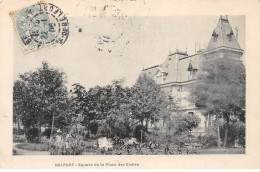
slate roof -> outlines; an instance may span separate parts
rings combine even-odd
[[[153,66],[145,69],[144,68],[141,74],[141,75],[145,75],[143,74],[147,75],[147,76],[152,78],[152,76],[153,78],[156,73],[159,67],[159,65],[155,65],[157,66]]]
[[[159,69],[165,73],[166,77],[164,81],[164,84],[175,82],[180,83],[192,80],[191,75],[191,71],[199,70],[199,64],[202,59],[201,57],[217,48],[222,47],[226,47],[235,49],[242,50],[240,47],[238,42],[235,37],[231,26],[229,23],[228,19],[221,16],[218,23],[216,28],[213,31],[210,41],[206,50],[201,50],[197,52],[197,54],[192,55],[188,56],[187,53],[176,50],[175,52],[170,52],[165,61],[161,65],[157,65],[143,70],[141,75],[145,74],[153,79]],[[192,67],[192,70],[189,70],[189,67]]]
[[[213,31],[212,36],[207,48],[207,51],[215,49],[219,47],[227,47],[237,49],[241,49],[232,29],[231,25],[230,25],[228,20],[227,17],[220,16],[217,26]]]

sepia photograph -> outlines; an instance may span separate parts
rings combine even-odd
[[[222,1],[194,0],[185,1],[173,0],[89,0],[25,0],[1,0],[0,5],[0,89],[0,168],[65,169],[193,169],[213,168],[218,169],[231,168],[238,169],[259,167],[260,141],[259,111],[260,107],[258,74],[259,41],[259,1],[231,0]]]
[[[226,15],[214,16],[142,17],[130,17],[122,15],[120,10],[108,5],[103,7],[102,12],[111,11],[116,13],[111,17],[99,16],[71,17],[63,21],[61,16],[58,23],[47,15],[56,10],[63,13],[58,7],[52,4],[47,4],[46,10],[51,12],[37,15],[44,3],[40,3],[35,6],[13,14],[18,31],[27,50],[38,49],[45,44],[59,38],[59,33],[55,30],[57,26],[68,26],[66,32],[61,33],[61,38],[66,35],[64,40],[59,41],[51,47],[47,47],[40,52],[31,53],[22,58],[23,54],[18,44],[14,49],[13,117],[13,155],[174,155],[205,154],[245,154],[245,122],[246,118],[245,101],[246,76],[244,63],[245,59],[245,16],[230,16]],[[28,17],[32,17],[33,26],[29,27],[21,21],[21,17],[25,21]],[[54,26],[52,30],[40,25]],[[23,30],[29,29],[28,33]]]

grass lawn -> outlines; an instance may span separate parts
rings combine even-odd
[[[17,144],[16,147],[23,150],[38,151],[48,151],[48,145],[40,143],[20,143],[22,144]]]
[[[208,149],[202,149],[197,153],[200,154],[245,154],[245,148],[224,148],[226,149],[222,148],[218,149],[219,148],[210,148]]]

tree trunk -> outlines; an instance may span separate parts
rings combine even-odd
[[[212,125],[212,116],[213,115],[209,114],[209,118],[208,125],[210,129]]]
[[[225,132],[224,143],[223,147],[226,148],[228,135],[229,121],[229,117],[228,115],[227,120],[225,127]]]
[[[170,117],[168,114],[168,119],[167,117],[168,123],[166,129],[166,138],[167,146],[166,147],[168,148],[169,146],[170,142],[169,144],[169,140],[171,129]],[[167,154],[168,154],[168,149],[167,148],[167,152],[166,150]]]
[[[52,121],[51,132],[50,139],[52,137],[53,133],[54,121],[54,114],[53,112],[53,117]]]
[[[141,131],[141,146],[142,144],[142,129]]]
[[[206,131],[207,132],[208,125],[207,127],[208,118],[205,114],[204,128],[204,131],[206,134],[207,135]]]
[[[89,138],[91,138],[92,132],[91,133],[91,129],[90,127],[88,133],[89,131]]]
[[[149,119],[146,119],[146,129],[148,132],[148,123]]]
[[[18,115],[17,119],[18,129],[18,133],[20,130],[20,119]]]
[[[155,116],[153,119],[154,124],[154,128],[157,128],[157,121],[155,120]]]
[[[219,144],[221,144],[220,141],[220,129],[219,120],[217,123],[217,137],[218,143],[218,147],[219,149],[221,145]]]
[[[192,129],[190,129],[189,132],[188,139],[189,137],[189,141],[191,144],[191,133]]]
[[[41,122],[39,125],[39,142],[41,142]]]

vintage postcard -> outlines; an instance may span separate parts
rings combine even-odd
[[[49,168],[60,169],[73,168],[77,169],[88,168],[132,168],[136,169],[149,168],[259,168],[260,145],[259,86],[259,69],[258,65],[260,16],[259,12],[260,2],[256,0],[248,1],[228,1],[130,0],[41,0],[1,0],[0,7],[1,90],[0,95],[0,168]]]

